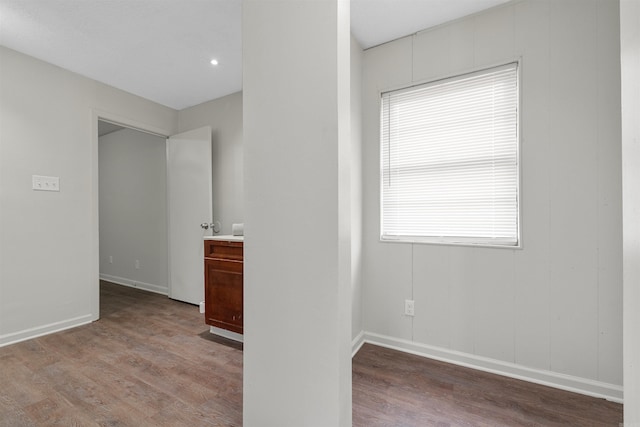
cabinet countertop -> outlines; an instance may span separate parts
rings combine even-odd
[[[224,235],[216,235],[214,236],[204,236],[203,239],[206,240],[230,241],[243,242],[244,238],[244,236]]]

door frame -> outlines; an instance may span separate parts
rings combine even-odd
[[[176,132],[174,128],[161,128],[113,113],[98,109],[92,109],[91,114],[92,127],[91,146],[91,220],[92,227],[91,240],[91,253],[92,257],[91,276],[89,279],[90,287],[90,299],[91,303],[90,312],[92,321],[97,321],[100,317],[100,283],[99,218],[99,152],[98,145],[99,141],[98,130],[98,121],[102,120],[108,122],[142,132],[165,138]]]

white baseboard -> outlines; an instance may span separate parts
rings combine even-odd
[[[364,339],[364,335],[365,335],[364,331],[360,331],[360,332],[352,341],[352,359],[355,355],[360,349],[365,342]]]
[[[100,280],[106,281],[121,285],[144,290],[164,295],[168,295],[168,287],[164,286],[160,286],[156,285],[124,278],[100,273]]]
[[[92,315],[89,314],[81,316],[32,328],[4,335],[0,335],[0,347],[24,341],[75,327],[90,323],[93,321]]]
[[[210,326],[210,333],[226,338],[243,343],[243,335],[230,331],[212,326]]]
[[[364,343],[368,343],[453,364],[530,382],[604,399],[623,404],[623,386],[573,376],[524,366],[447,349],[418,343],[410,341],[364,331],[352,342],[354,355]]]

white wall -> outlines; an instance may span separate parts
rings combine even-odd
[[[351,301],[352,323],[352,339],[356,340],[360,337],[363,330],[362,315],[362,197],[362,103],[362,61],[363,51],[356,39],[352,35],[351,40],[351,150],[351,263],[351,282],[352,290]]]
[[[243,161],[243,144],[242,93],[238,92],[224,97],[182,110],[178,114],[179,133],[207,125],[212,127],[212,157],[213,195],[212,199],[214,220],[220,221],[221,227],[220,234],[231,234],[232,223],[244,223],[244,184]]]
[[[640,210],[640,123],[638,119],[640,115],[640,0],[622,0],[620,5],[622,89],[622,137],[624,220],[623,234],[624,268],[624,426],[640,426],[640,369],[638,365],[640,358],[640,221],[638,214]]]
[[[99,163],[100,275],[103,279],[164,294],[168,294],[168,257],[166,179],[166,138],[126,128],[109,134],[99,138]],[[138,268],[134,263],[139,260]]]
[[[245,0],[243,4],[243,96],[245,195],[244,295],[245,299],[243,426],[351,426],[351,224],[350,158],[351,154],[349,69],[350,51],[348,2],[333,0],[302,2],[291,0],[272,2]]]
[[[98,278],[97,123],[96,114],[106,115],[171,134],[177,130],[177,112],[0,46],[0,333],[0,345],[95,320],[98,315]],[[32,174],[59,176],[61,189],[59,193],[31,191]]]
[[[619,31],[618,3],[613,1],[553,0],[527,0],[515,2],[365,51],[363,67],[364,268],[364,329],[369,340],[464,364],[616,399],[622,398],[622,318]],[[379,92],[514,60],[521,57],[521,216],[524,248],[517,250],[379,242]],[[403,316],[404,299],[415,299],[415,318]]]

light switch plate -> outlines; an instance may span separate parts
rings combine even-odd
[[[49,191],[60,192],[59,177],[44,176],[36,175],[32,175],[32,189],[38,191]]]

